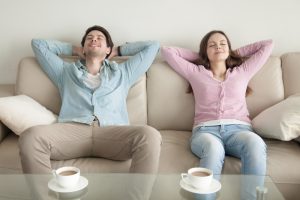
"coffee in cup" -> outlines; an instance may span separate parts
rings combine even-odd
[[[65,166],[67,167],[63,167],[56,169],[58,170],[53,170],[53,174],[57,182],[61,187],[68,188],[74,187],[78,183],[80,176],[80,169],[76,167],[70,166]]]
[[[192,186],[196,188],[203,189],[207,189],[210,185],[212,181],[213,177],[213,173],[212,170],[205,168],[198,167],[194,168],[190,168],[187,173],[183,173],[181,174],[182,178],[183,181],[187,184]]]

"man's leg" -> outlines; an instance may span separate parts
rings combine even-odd
[[[99,127],[94,124],[93,135],[93,146],[92,155],[94,156],[101,157],[114,160],[125,160],[132,159],[131,167],[130,168],[130,172],[137,173],[156,173],[158,169],[159,160],[161,145],[161,136],[159,132],[155,129],[149,126],[119,126]]]
[[[50,159],[57,160],[62,160],[75,158],[87,156],[91,155],[92,137],[92,127],[88,125],[85,125],[77,123],[56,123],[58,124],[36,126],[30,128],[20,135],[19,142],[20,154],[23,171],[25,173],[51,173],[51,166]]]

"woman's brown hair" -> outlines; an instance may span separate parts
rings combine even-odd
[[[226,68],[231,70],[229,71],[231,71],[236,67],[240,66],[247,58],[240,55],[239,55],[237,51],[234,51],[232,50],[230,41],[226,34],[222,31],[218,30],[215,30],[208,32],[203,38],[200,43],[199,56],[199,58],[192,62],[195,64],[204,66],[207,70],[210,70],[210,64],[207,53],[207,47],[209,38],[214,34],[218,33],[223,35],[226,38],[229,50],[229,55],[227,59],[226,60]],[[246,92],[246,96],[250,94],[251,94],[252,90],[248,85]],[[188,93],[190,93],[192,92],[192,88],[189,84]]]

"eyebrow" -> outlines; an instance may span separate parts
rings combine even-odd
[[[208,44],[213,43],[218,43],[215,41],[209,41]],[[218,42],[228,42],[225,40],[221,40]]]
[[[105,36],[101,34],[99,34],[95,36],[102,37],[104,38]],[[93,37],[95,35],[89,34],[88,33],[87,37]]]

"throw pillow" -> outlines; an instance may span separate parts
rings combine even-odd
[[[55,123],[57,120],[57,116],[40,104],[30,97],[25,95],[19,95],[17,96],[4,97],[0,98],[0,121],[16,134],[19,135],[25,130],[33,126],[47,124]]]
[[[265,110],[258,115],[252,120],[252,124],[254,129],[257,133],[263,137],[267,138],[280,139],[278,140],[288,141],[296,138],[300,136],[300,94],[296,94],[289,97],[283,101]]]

